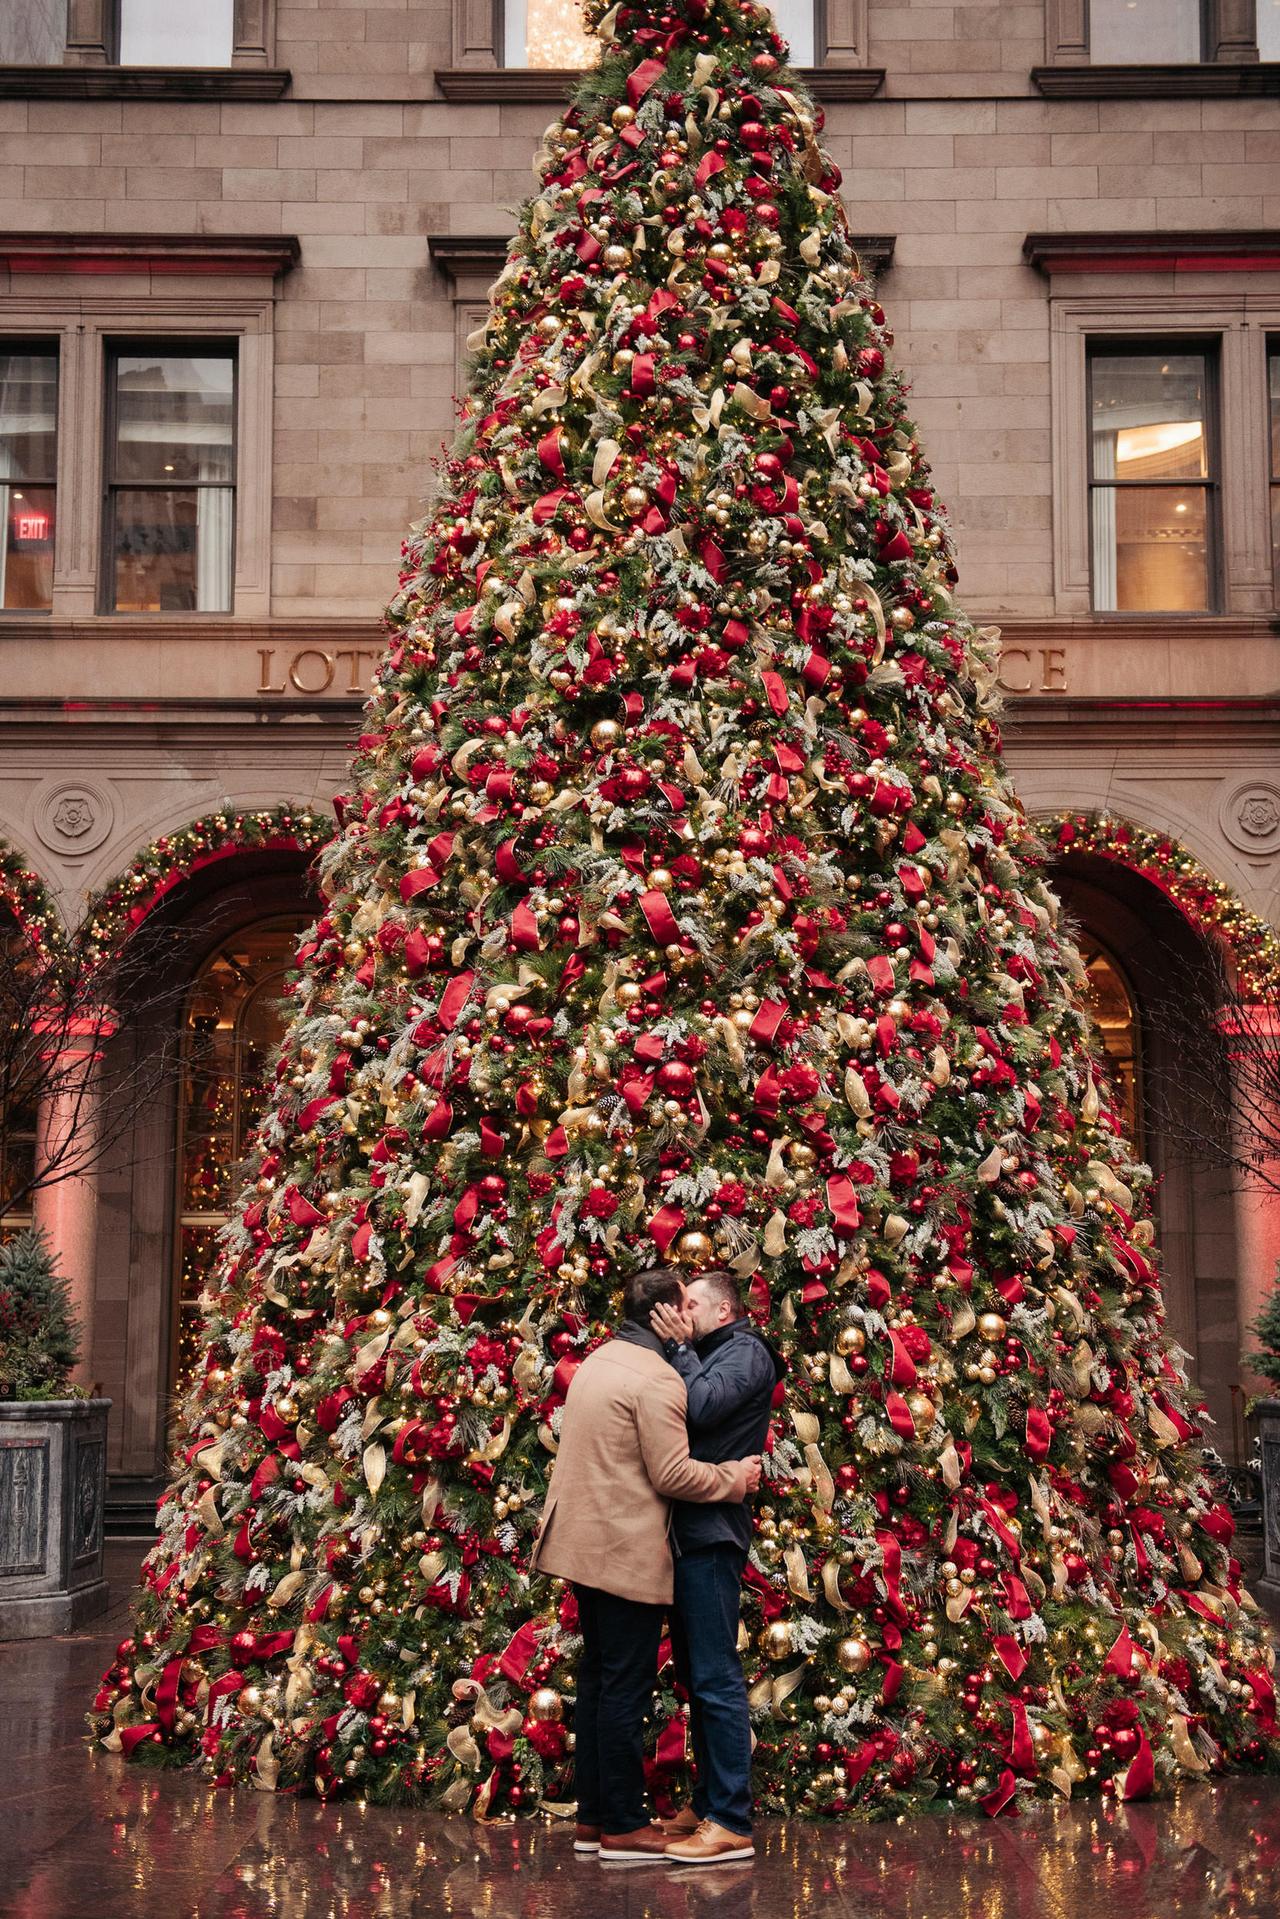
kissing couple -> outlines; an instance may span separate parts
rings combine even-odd
[[[740,1590],[751,1538],[750,1496],[758,1489],[772,1405],[784,1368],[780,1356],[746,1316],[734,1275],[711,1269],[686,1282],[675,1268],[657,1267],[632,1275],[625,1283],[622,1322],[576,1369],[565,1400],[552,1481],[531,1566],[572,1584],[582,1637],[575,1716],[576,1851],[609,1860],[655,1859],[686,1866],[752,1860],[751,1724],[738,1644]],[[663,1621],[668,1621],[676,1676],[688,1696],[694,1772],[692,1803],[667,1822],[651,1822],[645,1810],[644,1719],[654,1694]]]

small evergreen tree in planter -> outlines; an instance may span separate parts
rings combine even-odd
[[[1275,1396],[1280,1396],[1280,1267],[1278,1267],[1270,1294],[1262,1311],[1247,1329],[1259,1340],[1260,1349],[1246,1355],[1247,1363],[1253,1371],[1270,1381]]]
[[[84,1395],[67,1384],[80,1353],[67,1280],[58,1273],[56,1260],[42,1231],[24,1228],[0,1247],[0,1399],[25,1402]]]
[[[1270,1395],[1250,1400],[1248,1411],[1258,1417],[1258,1448],[1262,1471],[1262,1501],[1264,1548],[1264,1574],[1257,1584],[1268,1599],[1280,1599],[1280,1266],[1263,1309],[1247,1329],[1255,1335],[1259,1349],[1246,1354],[1246,1364],[1270,1383]]]
[[[0,1638],[23,1638],[67,1630],[106,1608],[108,1592],[102,1569],[107,1400],[91,1398],[69,1381],[79,1355],[79,1337],[66,1281],[42,1232],[26,1229],[0,1247],[0,1509],[6,1520],[0,1535]]]

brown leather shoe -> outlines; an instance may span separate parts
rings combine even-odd
[[[669,1839],[684,1838],[696,1832],[701,1823],[691,1805],[686,1805],[671,1817],[656,1822],[659,1828]]]
[[[574,1851],[578,1853],[598,1853],[600,1849],[602,1830],[599,1826],[579,1823],[575,1826]]]
[[[601,1833],[599,1855],[601,1863],[613,1860],[655,1859],[660,1860],[668,1856],[669,1839],[657,1826],[649,1825],[625,1834]]]
[[[667,1859],[687,1865],[715,1864],[754,1859],[752,1836],[736,1834],[707,1819],[687,1838],[669,1843],[666,1849]]]

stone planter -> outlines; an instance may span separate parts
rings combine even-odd
[[[1258,1418],[1262,1472],[1263,1576],[1259,1581],[1259,1596],[1280,1604],[1280,1398],[1267,1398],[1255,1402],[1253,1410]]]
[[[103,1573],[103,1514],[105,1497],[107,1420],[109,1399],[0,1402],[0,1640],[38,1637],[72,1629],[106,1609],[109,1591]]]

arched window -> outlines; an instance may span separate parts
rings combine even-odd
[[[1090,933],[1081,937],[1080,948],[1088,974],[1090,1009],[1100,1034],[1113,1085],[1119,1096],[1126,1132],[1140,1157],[1144,1150],[1141,1085],[1140,1026],[1136,1000],[1121,967]]]
[[[175,1387],[181,1387],[198,1352],[200,1295],[217,1259],[218,1235],[236,1199],[241,1164],[250,1135],[266,1104],[284,1022],[280,999],[303,920],[290,918],[254,925],[222,942],[203,964],[189,995],[183,1021],[180,1096],[178,1221],[172,1369]]]

